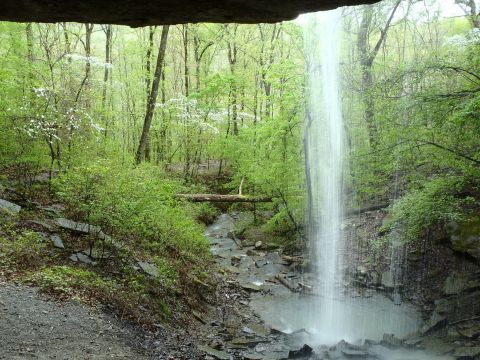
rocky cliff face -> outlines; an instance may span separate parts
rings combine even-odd
[[[275,22],[293,19],[302,13],[335,8],[341,6],[375,2],[375,0],[285,0],[278,1],[262,0],[160,0],[148,1],[126,0],[3,0],[0,3],[0,20],[27,22],[60,22],[69,21],[80,22],[121,24],[135,26],[174,24],[192,22],[229,22],[248,23]]]

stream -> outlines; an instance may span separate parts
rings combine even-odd
[[[267,251],[257,249],[252,246],[242,247],[241,241],[232,237],[237,215],[222,214],[213,224],[208,227],[205,233],[211,244],[211,250],[218,263],[230,276],[228,280],[249,293],[248,305],[252,312],[262,320],[268,330],[264,335],[245,327],[243,329],[245,339],[250,338],[256,346],[243,349],[239,346],[235,346],[234,358],[257,359],[278,359],[301,358],[324,359],[350,359],[354,358],[394,360],[419,360],[452,359],[448,357],[432,355],[423,350],[408,348],[403,344],[407,343],[414,347],[418,343],[415,339],[405,342],[399,340],[415,332],[421,325],[420,316],[415,307],[407,303],[396,305],[389,299],[380,293],[373,291],[366,292],[364,296],[354,295],[348,296],[346,302],[342,307],[348,312],[345,317],[351,321],[350,328],[354,329],[355,333],[345,334],[343,338],[336,338],[335,330],[323,335],[322,339],[330,337],[330,341],[318,343],[317,339],[315,318],[310,315],[311,308],[323,300],[316,295],[292,291],[275,278],[281,276],[294,286],[308,281],[312,274],[295,272],[295,264],[285,261],[279,249]],[[313,349],[311,354],[296,353],[306,344]],[[224,350],[231,353],[228,344]],[[223,358],[214,354],[210,354],[214,358]]]

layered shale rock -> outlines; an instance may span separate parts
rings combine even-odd
[[[246,23],[275,22],[293,19],[302,13],[330,9],[342,6],[376,2],[372,0],[283,0],[279,1],[261,0],[159,0],[149,1],[127,0],[3,0],[0,3],[0,20],[27,22],[59,22],[70,21],[86,23],[101,23],[122,24],[132,26],[139,26],[186,23],[191,22],[231,22]]]

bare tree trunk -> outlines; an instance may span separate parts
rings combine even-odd
[[[111,56],[112,48],[112,25],[107,25],[104,29],[106,37],[105,50],[105,55],[104,76],[102,94],[102,111],[104,115],[105,119],[105,131],[104,136],[107,137],[108,126],[109,126],[108,116],[106,112],[107,88],[110,75],[112,58]]]
[[[149,30],[149,34],[148,45],[146,55],[146,76],[145,80],[146,86],[146,95],[147,101],[150,94],[151,86],[151,65],[154,42],[155,27],[150,25]]]
[[[82,86],[84,85],[87,90],[90,84],[91,72],[91,37],[93,32],[94,24],[85,23],[85,56],[86,60],[85,67],[85,77]],[[91,104],[89,99],[87,95],[85,105],[88,110]]]
[[[85,54],[86,60],[85,73],[85,77],[87,80],[87,84],[89,80],[91,73],[91,38],[94,26],[94,24],[90,24],[88,23],[84,25],[86,30],[85,37]]]
[[[189,97],[189,77],[188,56],[188,24],[184,24],[183,27],[183,36],[184,56],[184,79],[185,93],[185,97]]]
[[[151,65],[154,42],[155,27],[150,25],[149,30],[149,41],[146,56],[146,76],[145,80],[146,86],[146,103],[148,103],[150,93],[151,83]],[[150,162],[151,158],[151,142],[150,137],[147,140],[145,147],[145,160]]]
[[[233,34],[232,36],[228,30],[228,25],[225,25],[225,29],[227,30],[228,39],[227,43],[228,47],[228,59],[229,61],[231,74],[233,78],[231,84],[231,101],[230,103],[232,111],[233,135],[238,135],[238,126],[237,103],[237,88],[236,79],[234,78],[236,70],[237,56],[238,51],[236,41],[236,36],[238,27],[238,23],[233,25]]]
[[[476,0],[455,0],[455,3],[459,5],[461,7],[465,14],[468,18],[473,28],[480,28],[480,11],[477,10],[477,5],[475,1]]]
[[[357,46],[359,51],[362,80],[361,90],[362,92],[362,100],[364,104],[364,114],[368,132],[370,146],[375,147],[378,138],[377,134],[378,130],[374,120],[375,111],[374,104],[374,100],[371,93],[373,86],[373,64],[379,50],[385,39],[391,23],[396,12],[402,0],[397,0],[384,27],[380,32],[380,36],[374,48],[370,51],[369,44],[369,35],[372,30],[373,12],[372,6],[365,6],[362,16],[359,32],[357,36]]]
[[[28,88],[31,86],[33,78],[33,73],[32,68],[34,60],[33,51],[33,36],[32,23],[27,23],[25,29],[26,36],[27,54],[27,62],[28,60],[27,69],[28,69],[25,84],[24,91],[28,92],[29,97],[32,93],[32,91]]]
[[[145,154],[145,150],[148,139],[155,108],[155,105],[158,94],[159,85],[163,68],[164,61],[167,42],[168,37],[169,25],[164,25],[162,29],[162,33],[161,38],[157,60],[155,72],[153,80],[152,87],[148,100],[146,112],[141,137],[138,148],[136,154],[135,160],[137,164],[141,163],[143,159]]]

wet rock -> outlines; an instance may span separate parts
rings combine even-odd
[[[249,334],[253,334],[253,330],[247,326],[243,327],[242,331],[245,333]]]
[[[274,327],[271,328],[271,333],[275,335],[288,335],[287,332],[284,331]]]
[[[248,249],[246,252],[247,257],[248,256],[257,257],[264,257],[266,254],[264,252],[258,251],[252,249]]]
[[[471,347],[460,347],[455,349],[453,353],[453,356],[458,360],[470,360],[477,359],[480,354],[480,346],[475,346]]]
[[[140,261],[137,263],[141,270],[147,274],[153,277],[158,277],[159,275],[159,271],[157,267],[152,264],[142,261]]]
[[[58,226],[66,230],[78,233],[95,235],[95,236],[99,234],[101,230],[99,226],[92,225],[85,223],[77,222],[64,218],[57,218],[55,221]]]
[[[248,353],[250,354],[243,354],[243,359],[246,360],[261,360],[266,358],[262,355],[253,353]]]
[[[204,324],[205,324],[209,323],[207,321],[201,313],[195,310],[192,310],[192,315],[199,321]]]
[[[270,329],[260,324],[250,324],[248,325],[243,327],[242,331],[247,334],[254,334],[260,337],[265,337],[269,335],[270,333]]]
[[[222,350],[224,346],[224,344],[221,340],[217,339],[215,339],[211,341],[208,346],[214,349],[218,350]]]
[[[424,339],[423,344],[426,350],[434,354],[439,355],[443,355],[452,352],[458,345],[453,344],[437,338],[428,338]]]
[[[350,358],[366,358],[369,356],[369,352],[364,350],[346,349],[341,350],[341,352],[345,357]]]
[[[398,306],[401,305],[402,302],[402,298],[400,293],[398,292],[394,292],[392,296],[392,300],[394,304]]]
[[[65,247],[61,237],[57,234],[52,234],[50,237],[51,241],[53,242],[53,246],[57,248],[64,249]]]
[[[480,335],[480,324],[477,324],[472,326],[461,328],[463,329],[458,329],[457,332],[462,336],[471,340],[477,339]]]
[[[231,349],[244,349],[253,348],[263,340],[259,339],[241,337],[237,337],[227,343],[227,347]]]
[[[431,316],[429,320],[425,323],[421,330],[421,333],[425,335],[431,332],[442,328],[447,324],[447,320],[446,317],[440,314],[436,311],[434,311]]]
[[[255,261],[255,265],[257,268],[261,268],[268,264],[269,262],[267,260],[263,259],[261,260],[259,260]]]
[[[443,317],[450,322],[454,322],[460,320],[472,318],[480,315],[480,290],[469,292],[465,291],[456,296],[451,296],[447,298],[440,299],[435,302],[435,308],[429,323],[433,326],[435,321],[439,320]]]
[[[386,271],[382,273],[381,278],[381,285],[387,289],[393,289],[395,286],[393,275],[390,271]]]
[[[421,347],[422,339],[414,336],[411,336],[413,337],[407,339],[404,341],[404,345],[405,347],[414,348],[419,348]]]
[[[298,350],[290,350],[288,355],[288,359],[294,359],[311,356],[313,352],[313,348],[306,344],[304,344],[302,348]]]
[[[463,291],[466,287],[468,279],[468,274],[464,273],[459,273],[455,272],[450,275],[447,278],[444,283],[442,290],[445,295],[451,295],[458,294]]]
[[[3,199],[0,199],[0,210],[9,211],[7,212],[14,213],[19,213],[21,210],[21,206],[18,205]]]
[[[243,283],[239,285],[244,289],[248,291],[253,291],[258,292],[262,290],[261,286],[251,283]]]
[[[367,277],[368,276],[368,272],[366,267],[362,265],[358,265],[356,269],[355,276],[360,279],[363,279]]]
[[[478,260],[480,260],[480,217],[476,216],[472,216],[472,217],[462,222],[453,222],[449,224],[450,240],[452,249],[456,251],[468,254]]]
[[[227,353],[223,351],[217,350],[208,346],[204,345],[200,345],[202,346],[198,346],[198,349],[213,357],[214,359],[225,360],[229,360],[233,358]]]
[[[231,272],[229,273],[239,274],[243,272],[243,270],[237,267],[229,265],[225,265],[221,267],[226,271]]]
[[[394,334],[383,334],[383,337],[381,342],[379,343],[382,345],[389,348],[398,348],[402,346],[403,346],[403,341],[400,339],[394,336]]]
[[[255,244],[255,249],[261,249],[263,245],[263,242],[261,241],[257,241]]]

